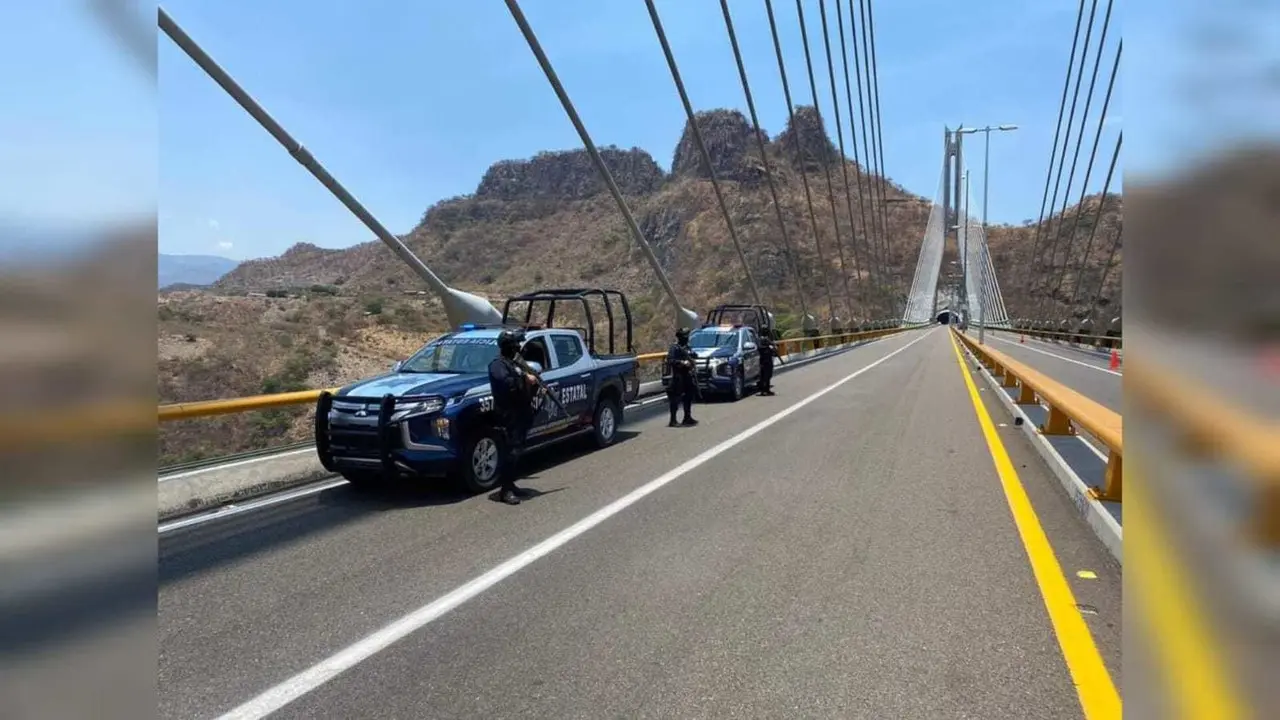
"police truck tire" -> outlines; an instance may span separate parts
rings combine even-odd
[[[617,430],[622,418],[618,403],[612,396],[605,396],[598,401],[594,412],[592,421],[593,435],[597,447],[604,448],[613,444],[616,439]]]
[[[734,402],[741,400],[745,394],[745,385],[743,370],[739,369],[735,371],[732,383],[732,398]]]
[[[460,481],[467,492],[478,493],[490,491],[500,484],[502,470],[502,457],[501,446],[506,440],[496,428],[484,427],[476,430],[465,444],[463,453],[460,459]]]

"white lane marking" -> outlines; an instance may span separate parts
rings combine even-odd
[[[1026,345],[1021,343],[1017,343],[1000,337],[993,336],[993,339],[1003,343],[1018,346],[1023,349],[1034,352],[1053,357],[1063,361],[1083,366],[1098,371],[1103,372],[1122,377],[1122,373],[1078,360],[1070,358]]]
[[[209,512],[173,521],[159,526],[159,533],[164,533],[209,522],[217,521],[287,501],[303,497],[346,484],[345,479],[335,479],[322,485],[310,486],[265,497],[242,505],[230,504]],[[224,465],[218,465],[191,471],[183,475],[200,473],[224,468],[306,452],[314,452],[314,447],[310,447],[261,457]],[[790,369],[794,370],[831,356],[838,352],[852,348],[848,345],[840,345],[828,352],[790,363]],[[625,409],[638,409],[667,401],[665,394],[659,393],[652,397],[627,405]],[[161,481],[184,476],[175,475],[160,479]],[[879,341],[885,338],[877,338],[866,342],[871,343]]]
[[[158,479],[161,483],[193,476],[215,471],[221,471],[265,461],[274,460],[295,455],[315,452],[314,447],[309,447],[234,461],[229,463],[213,465],[169,475],[162,476]]]
[[[707,450],[550,537],[484,573],[434,601],[408,614],[304,671],[282,682],[221,716],[220,720],[261,719],[321,686],[338,675],[425,626],[478,595],[659,489],[716,457],[909,348],[932,333],[927,333],[768,418]]]
[[[213,511],[173,521],[159,526],[160,534],[184,528],[220,520],[287,501],[303,497],[346,484],[346,479],[335,479],[330,482],[273,495],[241,505],[230,504]],[[666,395],[660,395],[627,405],[625,409],[638,409],[667,401]],[[250,459],[254,461],[304,452],[314,452],[314,448],[306,448],[276,455]],[[213,466],[192,472],[202,472],[234,466],[234,463],[229,465]],[[818,357],[805,362],[811,362]]]
[[[216,520],[220,520],[240,514],[317,493],[346,484],[348,480],[337,478],[328,482],[270,496],[241,505],[232,504],[224,506],[212,512],[181,519],[160,525],[158,530],[160,534]]]

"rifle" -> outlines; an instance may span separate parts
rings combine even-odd
[[[567,417],[568,413],[559,400],[555,392],[550,389],[524,358],[517,353],[513,359],[515,363],[521,370],[534,378],[535,385],[537,392],[535,395],[544,395],[546,398],[559,413]]]
[[[666,360],[667,365],[670,369],[671,373],[671,384],[677,383],[677,376],[680,375],[682,382],[690,383],[692,386],[692,391],[695,399],[702,401],[702,392],[697,380],[697,367],[696,358],[690,350],[688,359],[677,361]],[[682,374],[676,367],[677,364],[684,369]]]

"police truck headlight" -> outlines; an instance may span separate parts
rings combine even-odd
[[[401,422],[408,419],[434,413],[444,408],[444,398],[432,397],[404,405],[395,409],[389,421],[391,423]]]
[[[447,440],[450,438],[450,420],[446,417],[437,417],[434,422],[434,430],[437,437]]]

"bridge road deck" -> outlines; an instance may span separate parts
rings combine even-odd
[[[618,446],[589,454],[549,452],[522,484],[545,493],[516,508],[423,490],[368,497],[345,488],[161,538],[159,710],[164,717],[215,717],[240,706],[246,717],[435,717],[923,717],[1062,718],[1083,716],[1063,647],[1086,639],[1062,637],[1046,610],[1042,548],[1029,554],[946,329],[937,328],[890,337],[782,376],[776,397],[695,406],[700,427],[667,429],[665,412],[632,418]],[[1117,689],[1121,684],[1121,572],[1084,523],[1025,438],[986,391],[978,393],[1034,511],[1019,520],[1043,529],[1058,575],[1084,611],[1074,617]],[[494,578],[447,611],[432,610],[430,604],[474,580]],[[518,556],[554,536],[566,540],[532,560]],[[346,670],[321,683],[315,669],[328,659]],[[580,522],[621,499],[615,513],[584,529]],[[276,703],[259,695],[275,687]]]

